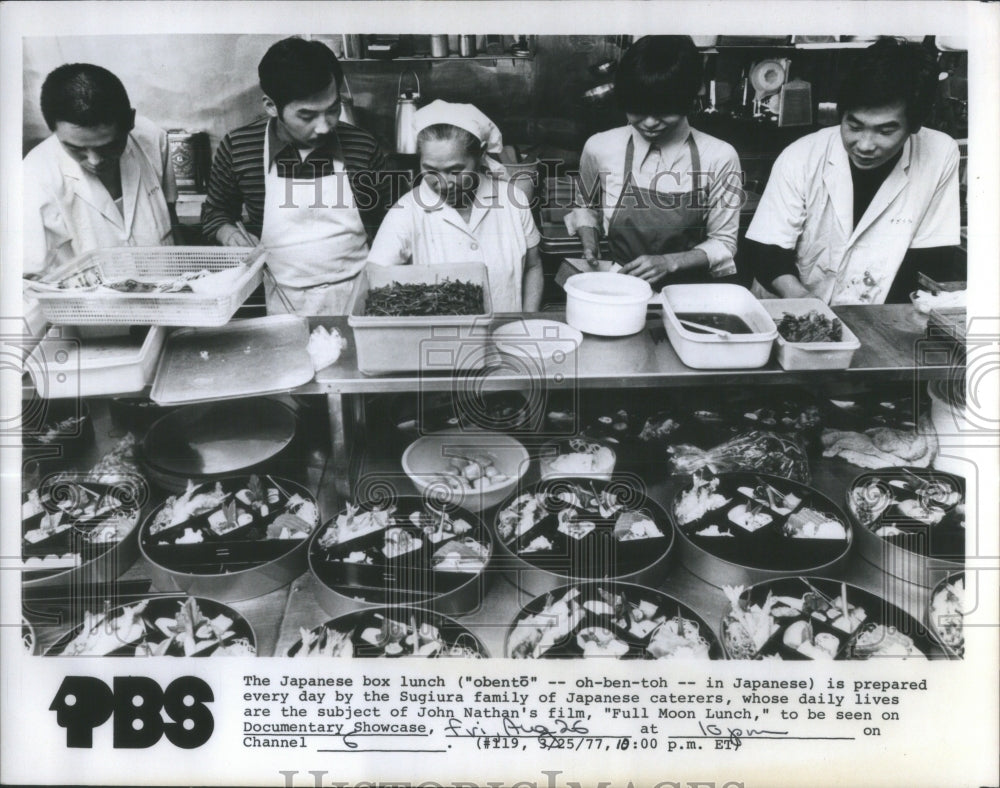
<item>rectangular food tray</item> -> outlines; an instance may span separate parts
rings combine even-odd
[[[98,249],[86,253],[46,277],[56,282],[84,269],[95,269],[104,280],[136,279],[141,280],[175,278],[185,273],[205,270],[214,273],[246,264],[246,273],[233,282],[228,292],[212,295],[192,293],[137,293],[119,292],[104,288],[97,290],[53,290],[28,287],[46,319],[55,324],[119,324],[175,326],[217,326],[225,324],[262,281],[262,269],[267,255],[261,246],[254,249],[218,247],[127,247]]]
[[[120,338],[93,335],[86,327],[80,328],[66,326],[51,328],[29,357],[27,367],[38,395],[43,398],[83,397],[130,393],[140,391],[150,382],[162,348],[166,332],[161,326],[150,326],[142,342],[122,342]]]
[[[486,365],[490,324],[493,313],[486,267],[480,263],[458,263],[427,266],[386,266],[367,265],[357,277],[348,307],[348,325],[353,329],[359,371],[369,375],[407,371],[454,373],[459,370],[480,369]],[[365,316],[364,311],[368,290],[394,283],[439,283],[445,279],[480,284],[483,288],[484,312],[478,315],[397,317]]]
[[[850,365],[855,351],[860,348],[860,341],[841,320],[842,330],[842,342],[789,342],[782,337],[779,331],[776,341],[776,359],[781,367],[787,370],[814,370],[847,369]],[[835,313],[822,300],[811,298],[798,298],[794,299],[762,299],[761,304],[777,325],[785,313],[800,316],[815,310],[828,319],[838,319]]]

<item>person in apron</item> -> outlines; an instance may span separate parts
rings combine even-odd
[[[656,287],[671,283],[719,281],[736,273],[734,258],[742,197],[742,172],[736,151],[730,144],[690,128],[687,118],[701,87],[701,58],[689,36],[649,36],[638,40],[624,55],[616,73],[615,92],[629,125],[592,136],[584,147],[575,197],[578,207],[566,217],[567,230],[580,238],[586,260],[597,260],[599,233],[605,234],[612,259],[627,273],[645,279]]]
[[[480,262],[486,266],[492,307],[495,312],[538,311],[544,282],[538,245],[540,240],[526,197],[519,187],[504,177],[504,166],[490,156],[502,150],[502,138],[495,124],[473,105],[451,103],[438,100],[415,112],[415,123],[422,180],[389,210],[372,245],[369,262],[380,265],[429,265]]]
[[[289,312],[313,315],[346,314],[355,279],[368,258],[368,239],[381,217],[379,213],[384,158],[373,137],[359,128],[340,122],[342,69],[333,52],[322,43],[293,37],[275,43],[263,57],[258,68],[266,118],[236,130],[224,138],[214,160],[203,215],[204,231],[224,245],[251,246],[259,241],[242,226],[241,213],[246,206],[251,226],[260,231],[259,243],[267,249],[266,303],[269,314]],[[367,191],[355,191],[361,175]]]

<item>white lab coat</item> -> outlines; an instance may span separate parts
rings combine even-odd
[[[528,249],[538,245],[540,236],[522,193],[510,181],[485,175],[480,182],[468,223],[423,181],[389,209],[372,245],[368,259],[370,263],[389,266],[410,263],[417,265],[481,262],[487,267],[493,311],[500,312],[522,312],[522,292],[525,256]]]
[[[961,239],[958,182],[959,151],[956,141],[942,132],[923,129],[907,138],[899,161],[876,193],[856,228],[853,224],[853,188],[849,160],[837,126],[808,135],[786,148],[776,161],[763,196],[746,235],[750,240],[796,250],[799,280],[830,304],[883,303],[907,249],[955,245]],[[758,297],[774,297],[756,282],[753,290]]]
[[[85,172],[52,135],[30,151],[24,160],[23,273],[35,273],[70,261],[82,253],[98,248],[130,246],[172,245],[171,224],[167,204],[177,200],[175,177],[170,162],[166,133],[144,118],[137,117],[120,161],[123,211],[119,211],[110,195],[98,178]],[[45,260],[51,250],[48,267]]]

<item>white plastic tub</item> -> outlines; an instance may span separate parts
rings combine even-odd
[[[784,339],[779,332],[776,341],[776,358],[781,367],[787,370],[847,369],[850,365],[854,354],[860,346],[860,341],[841,320],[842,332],[842,342],[790,342]],[[780,322],[785,313],[791,314],[797,317],[815,311],[829,319],[837,319],[836,315],[823,301],[813,298],[798,298],[794,299],[766,299],[761,302],[776,324]]]
[[[142,390],[151,380],[165,339],[166,329],[160,326],[150,326],[143,341],[130,340],[127,327],[119,327],[120,334],[110,337],[106,331],[97,326],[92,334],[87,327],[52,327],[29,357],[27,367],[39,396],[45,398],[82,397],[132,393]]]
[[[482,368],[485,364],[492,310],[487,269],[482,263],[457,263],[426,266],[391,266],[367,265],[357,277],[348,307],[348,325],[352,328],[357,352],[358,369],[364,374],[379,374],[404,371],[449,372]],[[396,317],[366,316],[364,312],[368,290],[394,283],[437,283],[447,279],[478,284],[483,287],[484,312],[478,315],[458,316],[414,316]]]
[[[697,369],[735,369],[758,368],[768,363],[777,330],[774,321],[758,300],[746,288],[733,284],[712,283],[671,285],[662,289],[663,311],[662,318],[667,335],[675,351],[685,365]],[[744,321],[752,331],[748,334],[731,334],[727,337],[693,331],[680,325],[678,314],[703,313],[734,315]]]
[[[566,320],[570,326],[586,333],[604,336],[624,336],[637,333],[645,327],[647,306],[653,293],[650,285],[642,279],[624,274],[608,272],[588,272],[574,275],[565,281],[564,289],[567,295],[566,308]]]

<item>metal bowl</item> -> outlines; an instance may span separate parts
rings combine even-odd
[[[459,615],[471,612],[480,606],[493,576],[488,567],[495,555],[493,537],[478,515],[465,509],[416,496],[393,497],[382,501],[358,502],[363,512],[395,507],[390,528],[403,528],[413,538],[419,537],[420,545],[416,550],[390,557],[383,551],[386,529],[375,529],[327,546],[321,542],[338,521],[336,517],[315,532],[310,542],[308,556],[309,570],[315,579],[314,594],[321,607],[333,616],[342,612],[346,604],[361,605],[421,605],[446,614]],[[447,542],[469,536],[487,549],[486,566],[474,572],[442,571],[434,569],[432,554]],[[462,520],[473,527],[466,533],[433,541],[427,531],[411,523],[410,516],[417,511],[426,513],[445,512],[454,521]],[[364,553],[371,559],[370,564],[345,561],[352,554]]]
[[[498,508],[493,522],[503,559],[503,565],[518,588],[525,594],[539,595],[572,581],[611,580],[655,587],[663,580],[669,569],[675,540],[673,527],[667,513],[644,493],[642,484],[635,476],[616,475],[609,481],[588,478],[568,477],[549,478],[514,494]],[[590,497],[613,494],[628,511],[644,513],[655,525],[661,535],[656,537],[619,540],[613,533],[620,511],[605,516],[587,504],[572,508],[559,496],[583,489]],[[529,529],[512,532],[501,523],[516,517],[518,502],[523,496],[541,496],[542,503],[537,511],[544,514]],[[561,512],[574,508],[579,512],[577,520],[594,524],[593,530],[575,536],[559,530]],[[529,545],[540,537],[552,545],[547,549],[528,550]]]
[[[157,420],[150,428],[141,444],[140,454],[144,467],[152,481],[169,492],[183,492],[189,480],[200,482],[232,475],[267,470],[285,476],[290,475],[282,466],[287,457],[290,461],[297,423],[295,415],[289,407],[272,398],[236,400],[180,407]]]
[[[861,474],[851,481],[846,494],[847,508],[856,524],[859,552],[864,559],[897,578],[925,587],[931,587],[942,572],[958,572],[964,570],[965,542],[965,528],[957,524],[964,521],[965,485],[962,478],[946,472],[916,468],[886,468]],[[872,523],[865,522],[857,510],[852,498],[865,485],[881,481],[880,490],[900,490],[893,496],[902,494],[904,490],[898,484],[911,486],[916,478],[928,481],[940,480],[953,486],[961,495],[959,503],[948,507],[939,525],[923,525],[902,514],[895,503],[890,504]],[[885,537],[876,535],[876,530],[888,524],[904,531],[906,535]]]
[[[180,529],[190,524],[202,534],[205,541],[193,544],[158,544],[159,536],[149,531],[164,503],[150,512],[139,529],[139,550],[149,563],[153,587],[164,592],[181,591],[189,594],[206,596],[228,602],[238,601],[262,596],[286,585],[305,571],[309,539],[267,539],[259,536],[273,517],[263,518],[222,537],[215,536],[208,527],[203,514],[173,528]],[[302,497],[316,506],[316,499],[307,488],[290,480],[265,477],[264,484]],[[228,494],[247,487],[248,477],[239,476],[203,483],[211,487],[217,481]]]
[[[619,659],[725,659],[725,654],[711,626],[688,606],[661,592],[633,584],[608,581],[563,586],[537,597],[522,608],[509,627],[505,639],[504,656],[511,657],[537,656],[547,658],[574,658],[587,656],[581,643],[580,634],[586,630],[599,627],[613,634],[616,640],[629,648]],[[528,654],[510,644],[520,624],[522,634],[532,634],[536,624],[540,643],[544,640],[544,631],[570,623],[562,613],[560,603],[568,604],[570,594],[582,613],[578,621],[566,627],[567,631],[552,639],[551,645],[542,652]],[[685,634],[693,641],[703,640],[704,655],[676,653],[670,656],[655,657],[649,649],[662,625]],[[621,598],[623,608],[617,611],[607,601],[608,596]]]
[[[438,657],[489,658],[489,652],[478,638],[455,620],[436,612],[414,607],[381,607],[350,612],[332,619],[307,632],[321,639],[320,645],[330,644],[329,637],[339,635],[350,643],[350,657],[404,657],[423,656]],[[433,653],[415,654],[411,638],[414,632],[426,627],[434,627],[448,650],[444,653],[431,647],[426,650]],[[285,657],[301,657],[302,638],[287,649]],[[343,653],[329,655],[320,652],[309,656],[349,656]],[[391,636],[390,629],[396,630],[395,636]],[[370,630],[379,630],[378,637]]]
[[[853,533],[850,521],[836,504],[814,488],[782,477],[744,472],[718,473],[720,495],[727,499],[727,503],[689,522],[681,523],[677,513],[680,499],[689,490],[679,490],[672,501],[670,517],[678,533],[683,563],[691,572],[713,586],[746,585],[795,573],[835,573],[845,565],[853,544]],[[729,519],[729,513],[739,506],[756,508],[756,503],[738,491],[740,487],[753,489],[763,483],[783,494],[790,493],[802,500],[789,512],[777,512],[762,505],[759,512],[771,518],[770,522],[750,532]],[[841,539],[791,537],[784,534],[784,523],[807,508],[822,513],[839,522],[847,536]],[[718,531],[732,536],[696,534],[713,526]]]

